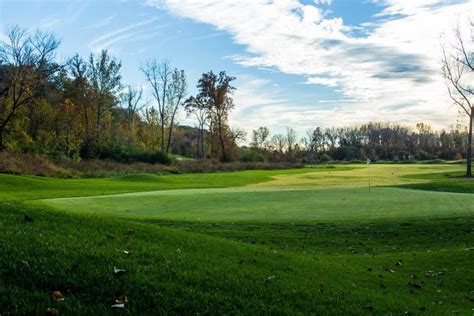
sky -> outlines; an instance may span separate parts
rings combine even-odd
[[[293,127],[302,137],[306,130],[317,127],[347,126],[374,121],[390,122],[411,125],[421,122],[429,123],[435,128],[448,128],[459,121],[458,109],[450,103],[440,69],[441,45],[452,41],[452,30],[458,25],[467,32],[468,19],[474,17],[474,0],[97,0],[93,1],[45,0],[0,0],[0,24],[2,32],[11,25],[54,32],[62,41],[56,58],[63,61],[76,53],[84,57],[105,49],[122,62],[123,84],[145,87],[145,93],[151,96],[144,77],[139,68],[141,64],[152,58],[169,60],[174,67],[185,70],[189,84],[189,94],[195,94],[197,81],[203,72],[225,70],[228,74],[236,77],[234,99],[236,106],[230,117],[230,125],[250,131],[261,126],[268,126],[273,133],[283,132],[287,127]],[[193,124],[182,112],[179,121],[185,124]]]

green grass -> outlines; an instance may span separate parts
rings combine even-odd
[[[284,174],[301,174],[315,171],[309,169],[296,169],[294,170],[256,170],[237,172],[209,173],[205,174],[168,174],[164,175],[144,174],[135,174],[112,178],[84,179],[62,179],[33,176],[20,176],[4,174],[0,174],[0,199],[19,199],[23,200],[56,197],[85,196],[148,191],[195,188],[213,188],[232,187],[268,181],[275,175]],[[327,169],[323,167],[315,170],[321,172]]]
[[[0,238],[0,314],[42,314],[49,307],[58,308],[62,314],[116,314],[110,307],[116,297],[125,294],[130,298],[122,313],[129,314],[396,314],[446,315],[455,313],[470,315],[474,306],[474,278],[471,272],[474,244],[474,195],[451,192],[471,192],[474,182],[448,177],[463,171],[461,165],[371,165],[370,174],[372,189],[368,191],[369,170],[363,166],[344,166],[286,171],[249,171],[232,173],[189,175],[138,175],[108,179],[56,179],[0,175]],[[430,191],[429,185],[440,185],[448,180],[451,193]],[[50,294],[56,290],[64,292],[66,299],[55,303]],[[113,275],[114,266],[126,269],[124,275]]]
[[[315,190],[265,189],[234,188],[230,189],[201,189],[149,192],[78,198],[65,198],[42,200],[42,203],[65,211],[122,217],[141,218],[199,222],[230,222],[289,223],[357,221],[421,219],[470,215],[474,214],[474,195],[467,196],[456,193],[445,193],[377,187],[368,192],[368,188]]]

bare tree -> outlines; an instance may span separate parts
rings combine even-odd
[[[287,128],[285,140],[286,140],[287,151],[289,155],[290,156],[291,156],[294,150],[294,146],[296,145],[297,136],[295,130],[291,128]]]
[[[454,43],[450,48],[443,47],[442,51],[443,55],[442,60],[442,69],[449,95],[454,104],[457,105],[461,113],[467,116],[469,124],[468,129],[466,173],[466,177],[472,177],[471,165],[472,161],[472,131],[474,115],[474,88],[473,84],[474,80],[474,24],[471,20],[470,25],[470,30],[471,34],[467,38],[462,33],[459,25],[454,31]]]
[[[179,108],[184,102],[187,91],[187,84],[185,74],[183,70],[172,69],[170,62],[166,60],[159,62],[155,59],[151,59],[141,66],[141,69],[152,88],[152,93],[157,105],[157,110],[159,117],[161,150],[167,152],[169,151],[176,114]],[[168,126],[168,135],[166,135],[165,130]]]
[[[257,129],[252,131],[252,141],[251,146],[255,148],[258,152],[259,151],[263,149],[267,146],[268,140],[270,133],[269,129],[266,127],[260,127]]]
[[[192,96],[185,101],[185,109],[188,116],[194,115],[196,119],[198,124],[197,151],[196,155],[199,160],[205,157],[204,146],[204,129],[209,119],[209,114],[207,106],[199,95],[196,97]]]
[[[174,69],[171,76],[171,82],[168,89],[166,93],[166,102],[167,100],[166,109],[167,115],[169,118],[169,124],[167,141],[166,148],[166,152],[169,152],[170,147],[172,138],[173,128],[175,123],[176,115],[178,110],[184,103],[187,92],[187,83],[186,76],[183,70]]]
[[[133,131],[135,123],[135,120],[139,112],[147,106],[147,102],[142,102],[143,90],[142,88],[138,89],[134,88],[130,84],[127,88],[126,92],[122,94],[122,101],[125,105],[126,112],[126,116],[128,128],[128,137],[129,147],[133,143],[134,133]]]
[[[166,101],[167,91],[172,78],[172,70],[169,61],[158,62],[156,59],[148,60],[143,66],[142,64],[141,69],[152,88],[152,93],[157,103],[158,115],[159,115],[160,137],[160,147],[163,152],[165,149],[165,127],[167,122],[166,107]]]
[[[272,136],[271,141],[272,144],[276,151],[282,154],[284,151],[286,143],[286,137],[282,134],[276,134]]]
[[[48,80],[59,70],[59,66],[53,63],[55,52],[61,42],[51,33],[47,33],[38,31],[31,36],[25,29],[15,26],[6,31],[6,40],[0,43],[0,144],[0,151],[4,150],[4,136],[16,115],[22,108],[33,103],[39,97],[44,94],[44,83]]]

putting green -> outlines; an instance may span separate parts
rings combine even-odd
[[[235,188],[207,189],[187,189],[141,192],[89,197],[46,199],[40,202],[49,206],[66,211],[116,216],[185,221],[224,222],[261,222],[265,223],[302,222],[361,221],[386,220],[393,219],[397,220],[474,215],[474,195],[393,188],[387,186],[427,181],[429,180],[407,178],[408,175],[438,172],[457,171],[460,166],[395,166],[377,165],[371,167],[371,190],[368,189],[369,171],[365,168],[333,172],[329,171],[299,174],[289,174],[274,176],[271,181]]]

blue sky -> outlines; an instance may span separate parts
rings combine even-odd
[[[191,94],[195,92],[194,86],[202,72],[223,70],[236,77],[236,109],[231,117],[231,125],[249,130],[261,126],[269,126],[273,132],[281,132],[288,126],[296,129],[301,136],[308,128],[348,125],[375,120],[414,124],[421,121],[429,123],[438,128],[444,128],[457,122],[456,108],[450,105],[439,69],[440,41],[450,41],[449,32],[458,22],[474,16],[474,0],[273,0],[106,0],[100,1],[34,0],[0,0],[0,20],[2,28],[14,24],[33,29],[37,28],[52,31],[63,41],[57,57],[63,61],[76,52],[85,57],[106,48],[123,63],[122,74],[124,84],[147,85],[139,69],[140,63],[152,58],[169,59],[174,66],[186,70]],[[180,121],[190,123],[182,113]]]

